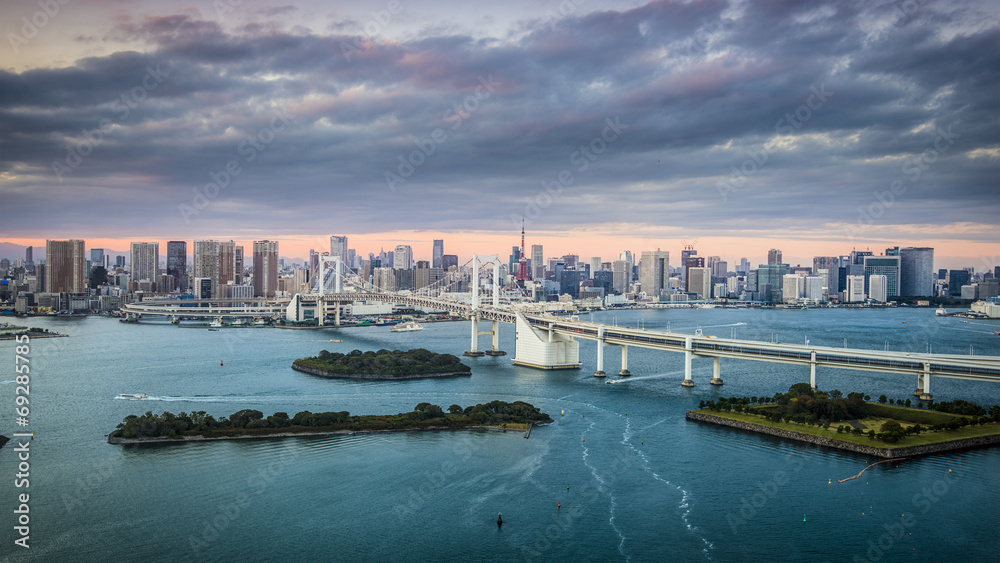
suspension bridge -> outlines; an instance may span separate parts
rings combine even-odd
[[[692,334],[612,326],[579,319],[575,316],[556,316],[545,312],[516,292],[503,291],[498,283],[500,262],[496,255],[475,256],[457,272],[451,272],[442,280],[416,291],[387,291],[347,271],[336,257],[324,259],[313,291],[279,299],[185,299],[147,300],[123,306],[124,315],[136,320],[145,315],[179,318],[264,317],[301,321],[310,309],[321,327],[327,316],[333,314],[333,327],[340,326],[343,309],[353,303],[386,303],[447,312],[470,320],[470,347],[465,356],[506,355],[499,347],[500,323],[515,325],[515,364],[538,369],[580,369],[579,341],[596,340],[596,377],[605,377],[605,348],[620,347],[620,377],[629,376],[628,353],[630,346],[684,354],[684,386],[693,387],[692,367],[694,359],[713,359],[712,385],[722,385],[721,358],[726,358],[801,365],[809,369],[810,384],[816,389],[816,371],[819,367],[890,373],[915,376],[917,386],[913,394],[924,400],[933,400],[930,388],[932,377],[1000,382],[1000,357],[898,352],[767,342],[703,335],[700,330]],[[478,342],[483,335],[491,336],[491,347],[480,351]],[[467,285],[471,291],[457,293],[451,289]],[[480,330],[482,320],[492,323],[489,330]]]

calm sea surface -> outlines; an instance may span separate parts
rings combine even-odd
[[[71,334],[69,338],[32,340],[30,495],[30,551],[14,546],[15,442],[0,450],[0,555],[11,561],[348,561],[352,560],[711,561],[998,561],[1000,554],[1000,448],[973,450],[874,467],[860,479],[837,485],[874,460],[858,455],[688,422],[683,412],[719,395],[770,395],[809,378],[807,368],[722,359],[723,387],[711,387],[712,361],[695,359],[695,389],[682,388],[683,355],[632,348],[628,357],[633,377],[614,385],[595,378],[596,344],[581,342],[581,370],[546,372],[513,366],[513,327],[501,327],[505,357],[464,359],[474,367],[471,378],[385,382],[327,380],[292,371],[291,360],[320,352],[420,347],[458,355],[469,347],[467,323],[427,324],[422,332],[391,333],[387,327],[314,331],[189,328],[150,323],[130,325],[106,318],[36,319],[19,322]],[[435,432],[134,447],[109,446],[105,437],[129,413],[203,411],[219,417],[248,407],[265,412],[334,411],[375,414],[406,412],[421,402],[466,406],[495,399],[528,401],[554,417],[555,424],[535,429],[527,441],[521,433]],[[603,322],[757,339],[880,349],[1000,355],[1000,323],[934,317],[934,310],[737,310],[605,311],[592,317]],[[915,377],[819,369],[819,388],[914,399]],[[936,379],[930,385],[936,400],[964,399],[1000,404],[1000,384]],[[0,433],[14,433],[14,343],[0,341]],[[608,348],[605,370],[617,374],[618,349]],[[118,393],[147,393],[147,401],[115,400]],[[498,511],[506,524],[496,528]]]

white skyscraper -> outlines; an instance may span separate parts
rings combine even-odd
[[[865,298],[865,290],[864,292],[865,279],[865,275],[848,275],[846,279],[845,300],[847,302],[863,302]]]
[[[596,272],[601,270],[601,257],[592,257],[590,263],[590,276],[592,280]]]
[[[393,260],[393,268],[398,269],[411,269],[413,265],[412,248],[408,245],[397,245],[395,248]]]
[[[805,277],[805,297],[811,300],[818,301],[823,300],[826,286],[826,279],[824,275],[815,275]]]
[[[804,296],[805,288],[805,278],[796,274],[787,274],[783,276],[782,287],[782,293],[783,301],[788,302],[802,298]]]
[[[886,302],[888,295],[888,279],[886,275],[871,275],[869,278],[869,296],[872,300],[880,302]]]

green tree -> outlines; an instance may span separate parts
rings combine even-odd
[[[463,408],[456,404],[452,404],[448,409],[449,413],[456,414],[461,413],[463,412]]]
[[[887,402],[887,396],[883,394],[879,397],[878,401],[879,403],[884,404]]]

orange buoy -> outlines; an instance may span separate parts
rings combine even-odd
[[[557,502],[557,509],[561,509],[561,502]]]
[[[223,366],[224,365],[222,360],[220,360],[220,366]]]
[[[584,436],[582,441],[585,442],[585,436]]]

